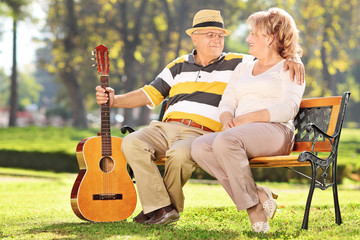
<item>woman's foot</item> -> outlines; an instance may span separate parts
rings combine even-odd
[[[278,195],[272,192],[268,187],[264,186],[262,187],[258,187],[258,193],[260,201],[264,210],[265,214],[268,219],[272,219],[274,216],[276,212],[277,206],[276,202],[273,198],[277,199]]]
[[[266,232],[270,231],[270,226],[268,221],[264,222],[257,222],[252,225],[252,228],[254,232],[259,233],[268,233]]]
[[[257,232],[264,233],[270,230],[270,227],[261,203],[258,204],[248,209],[247,210],[248,215],[251,222],[252,228],[254,232]]]

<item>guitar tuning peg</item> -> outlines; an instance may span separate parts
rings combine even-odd
[[[95,58],[91,58],[91,60],[95,61],[97,59]]]
[[[91,51],[92,55],[94,56],[95,55],[95,51]]]
[[[98,65],[96,64],[92,64],[92,67],[96,67]]]

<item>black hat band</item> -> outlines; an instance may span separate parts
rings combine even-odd
[[[193,28],[206,27],[212,26],[213,27],[224,28],[224,25],[220,22],[202,22],[204,23],[200,23],[193,26]]]

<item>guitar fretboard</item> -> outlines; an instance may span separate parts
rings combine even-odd
[[[110,156],[112,155],[111,142],[110,121],[110,111],[109,102],[106,103],[101,105],[101,133],[100,133],[102,140],[102,155],[105,156]],[[101,86],[104,88],[108,87],[108,76],[101,76],[100,78],[101,82]]]

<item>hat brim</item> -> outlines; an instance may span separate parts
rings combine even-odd
[[[188,29],[185,31],[187,35],[191,36],[192,33],[197,30],[206,29],[213,29],[222,30],[224,31],[224,35],[227,36],[231,34],[233,32],[227,29],[211,26],[207,26],[209,27],[197,27]]]

